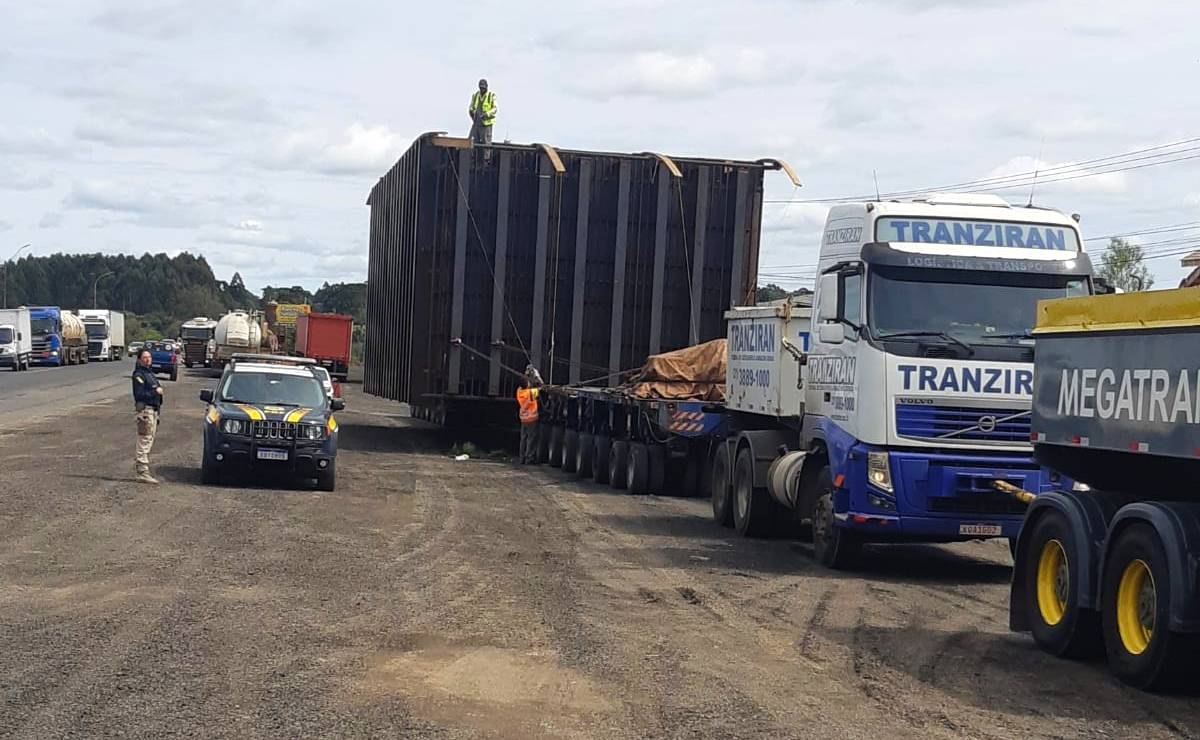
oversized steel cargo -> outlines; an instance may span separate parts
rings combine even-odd
[[[724,336],[724,312],[732,306],[753,303],[757,268],[764,169],[790,169],[776,160],[740,161],[560,150],[543,145],[502,144],[474,149],[468,140],[430,134],[420,137],[371,191],[364,389],[369,393],[412,404],[417,412],[443,421],[456,400],[511,399],[517,378],[504,367],[520,369],[531,362],[549,383],[616,385],[621,371],[639,367],[648,355]]]

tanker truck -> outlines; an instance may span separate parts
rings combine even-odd
[[[222,369],[232,358],[235,353],[257,353],[261,350],[262,330],[257,314],[238,310],[229,312],[218,320],[215,330],[216,351],[214,361]]]
[[[58,306],[30,307],[30,319],[33,338],[33,356],[35,363],[42,365],[57,366],[80,364],[88,362],[88,346],[85,326],[79,318]]]

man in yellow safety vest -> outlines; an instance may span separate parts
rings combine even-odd
[[[534,382],[530,377],[526,376],[521,387],[516,390],[516,397],[519,407],[519,419],[521,424],[520,443],[520,463],[525,464],[532,464],[537,463],[539,434],[538,417],[538,401],[539,389],[534,386]]]
[[[494,93],[489,91],[487,79],[480,79],[478,85],[478,91],[472,94],[468,113],[472,121],[470,137],[473,142],[479,144],[492,144],[492,128],[495,121],[497,109]]]

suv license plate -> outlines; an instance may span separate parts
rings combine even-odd
[[[959,524],[959,535],[980,536],[999,536],[1003,533],[1001,526],[997,524]]]
[[[260,448],[257,452],[257,458],[261,460],[271,460],[286,461],[288,458],[288,451],[281,449]]]

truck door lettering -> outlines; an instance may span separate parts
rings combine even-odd
[[[936,225],[934,231],[933,242],[944,244],[949,244],[953,243],[949,228],[945,222],[939,221]]]
[[[1116,385],[1116,376],[1112,370],[1107,368],[1100,371],[1097,382],[1096,407],[1097,415],[1102,419],[1110,419],[1114,410],[1116,393],[1110,389],[1106,390],[1106,386],[1111,387]]]
[[[910,223],[909,221],[893,220],[890,223],[895,230],[898,238],[895,240],[900,242],[909,241],[906,237],[906,231]]]
[[[1061,375],[1057,413],[1061,416],[1077,416],[1079,391],[1078,386],[1078,370],[1064,368]]]
[[[953,244],[975,245],[974,235],[974,231],[971,223],[954,222],[954,235]]]
[[[899,365],[898,370],[902,373],[903,377],[902,384],[904,389],[907,390],[911,389],[911,378],[912,374],[916,369],[916,365]]]
[[[1024,247],[1025,243],[1023,237],[1023,231],[1020,226],[1011,225],[1004,228],[1006,246]],[[1031,228],[1030,231],[1036,231],[1036,228]]]
[[[1170,380],[1168,371],[1160,369],[1156,369],[1151,372],[1151,382],[1149,417],[1150,422],[1156,421],[1156,410],[1158,414],[1158,421],[1166,422],[1170,420],[1168,416],[1166,402]]]
[[[1032,396],[1032,391],[1033,371],[1020,369],[1016,371],[1016,377],[1015,381],[1016,385],[1015,392],[1019,394]]]
[[[1194,419],[1191,400],[1191,390],[1187,370],[1180,370],[1178,383],[1172,409],[1171,417],[1174,422],[1179,418],[1181,411],[1188,424],[1194,423]]]
[[[1026,246],[1032,248],[1045,249],[1046,245],[1041,235],[1041,230],[1036,228],[1030,228],[1026,237]]]
[[[1129,371],[1125,370],[1122,375],[1115,412],[1115,418],[1120,419],[1123,410],[1127,420],[1134,420],[1134,409],[1131,379],[1131,375]],[[1064,374],[1068,371],[1064,370]]]
[[[1097,375],[1097,370],[1093,368],[1086,368],[1081,371],[1080,389],[1078,415],[1084,418],[1092,418],[1094,415],[1094,409],[1090,402],[1094,401],[1096,392],[1095,382]]]
[[[1065,232],[1060,229],[1056,230],[1050,229],[1046,229],[1046,247],[1052,249],[1066,249],[1066,239]]]
[[[1145,389],[1146,381],[1150,378],[1151,372],[1149,369],[1140,369],[1133,371],[1132,375],[1137,384],[1136,406],[1135,407],[1134,418],[1138,421],[1145,419]]]
[[[962,392],[973,392],[977,393],[982,392],[982,374],[980,368],[964,368],[962,380]]]
[[[939,389],[941,391],[947,391],[951,390],[956,392],[960,390],[956,370],[954,367],[946,367],[943,372]]]
[[[989,224],[983,223],[975,225],[977,231],[974,243],[975,245],[986,246],[997,246],[994,242],[989,239],[992,230],[992,226]]]
[[[926,222],[916,222],[912,224],[912,241],[917,242],[930,243],[930,225]]]
[[[919,390],[937,391],[936,379],[937,368],[928,366],[921,366],[919,376]]]
[[[1001,375],[1000,369],[994,368],[986,368],[982,370],[988,379],[984,387],[984,393],[1002,393],[1001,389],[998,385]]]

